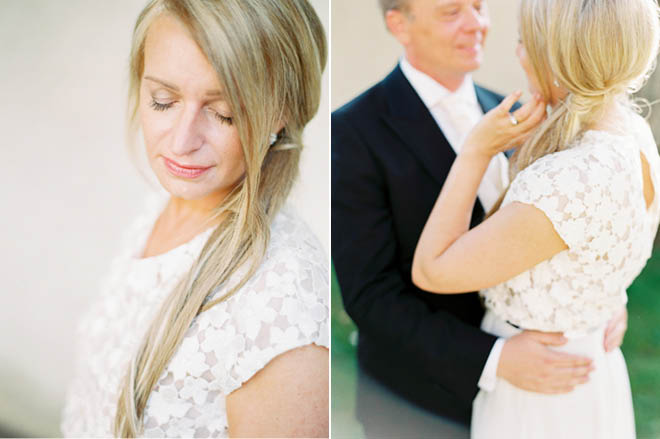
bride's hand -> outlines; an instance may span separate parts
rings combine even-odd
[[[545,118],[546,103],[542,100],[540,95],[536,95],[527,103],[514,112],[510,113],[511,108],[520,97],[523,92],[517,91],[508,96],[496,107],[487,113],[477,125],[472,129],[463,145],[461,153],[474,154],[485,157],[489,159],[498,153],[520,145],[531,135],[533,131]]]

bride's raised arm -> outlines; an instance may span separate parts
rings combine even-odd
[[[520,91],[508,96],[498,107],[488,113],[469,135],[456,159],[417,244],[412,267],[412,280],[418,287],[431,292],[444,294],[465,293],[493,286],[505,281],[564,250],[568,247],[543,211],[529,204],[514,202],[502,208],[478,226],[469,231],[470,218],[479,185],[493,155],[523,141],[544,118],[546,104],[537,96],[511,115],[509,111],[520,95]]]

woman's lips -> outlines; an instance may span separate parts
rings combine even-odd
[[[163,157],[165,165],[169,172],[175,176],[183,178],[192,179],[196,178],[200,176],[210,169],[213,166],[206,167],[202,167],[186,165],[182,165],[167,158]]]

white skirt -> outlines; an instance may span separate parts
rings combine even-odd
[[[586,439],[626,439],[636,437],[631,392],[626,365],[620,348],[606,354],[604,346],[604,327],[583,337],[571,339],[563,346],[552,348],[560,351],[584,355],[593,359],[595,368],[586,384],[579,385],[569,394],[547,395],[526,391],[513,386],[508,381],[498,378],[495,389],[491,392],[480,391],[474,401],[470,436],[474,439],[490,438],[519,439],[528,438],[569,439],[577,438]],[[485,331],[498,336],[507,338],[521,332],[488,310],[480,327]]]

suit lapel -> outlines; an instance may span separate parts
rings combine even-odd
[[[456,156],[450,145],[430,113],[401,71],[398,65],[383,82],[384,89],[388,103],[388,112],[380,115],[395,132],[403,143],[419,160],[422,166],[439,184],[443,183]]]
[[[401,140],[419,159],[423,168],[442,185],[456,156],[453,149],[438,126],[435,120],[403,74],[398,65],[383,82],[388,104],[388,112],[381,115],[387,124],[394,130]],[[485,114],[499,104],[496,96],[477,86],[475,87],[478,102]]]
[[[428,110],[397,65],[397,66],[382,83],[388,103],[388,112],[381,115],[384,120],[395,132],[399,137],[402,143],[414,153],[420,161],[422,167],[442,186],[456,157],[456,154],[434,119]],[[478,101],[484,113],[500,104],[495,96],[480,87],[475,86]],[[477,198],[472,215],[471,228],[476,225],[483,219],[484,211],[479,199]]]
[[[499,105],[499,101],[497,100],[496,96],[480,87],[475,85],[475,90],[478,102],[484,114],[486,113],[498,105]]]

